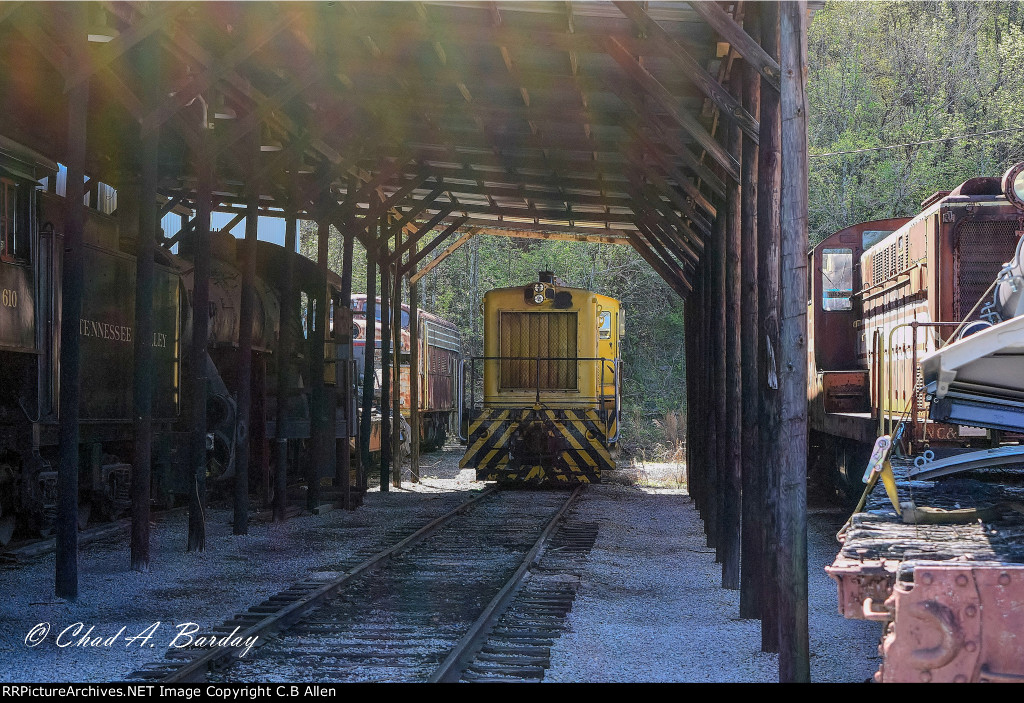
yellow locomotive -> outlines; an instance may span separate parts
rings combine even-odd
[[[618,438],[621,381],[620,342],[624,333],[624,321],[618,300],[594,292],[561,286],[550,272],[541,272],[539,280],[526,286],[490,290],[484,297],[484,356],[468,359],[470,414],[466,452],[459,467],[476,469],[478,480],[492,480],[504,483],[558,484],[599,483],[602,472],[615,468],[610,452]],[[482,375],[482,407],[476,407],[478,374]]]

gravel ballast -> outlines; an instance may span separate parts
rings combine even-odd
[[[462,451],[455,448],[423,458],[422,482],[381,494],[374,486],[354,513],[340,510],[294,518],[283,524],[255,523],[245,538],[231,535],[230,510],[211,510],[207,516],[207,550],[203,553],[184,553],[187,516],[182,512],[165,517],[153,527],[151,572],[129,571],[126,531],[99,539],[80,548],[80,597],[74,604],[53,597],[53,553],[0,567],[0,652],[2,681],[116,681],[162,656],[183,623],[195,622],[203,629],[218,624],[305,577],[329,576],[345,558],[383,542],[392,532],[411,531],[485,486],[457,466]],[[720,589],[721,569],[705,544],[702,525],[685,490],[678,485],[682,472],[677,465],[646,465],[618,470],[608,483],[588,488],[574,512],[575,519],[598,522],[600,528],[564,631],[554,645],[545,682],[621,681],[626,682],[774,681],[777,677],[777,657],[760,652],[759,622],[738,619],[738,592]],[[809,521],[810,621],[812,676],[814,681],[863,682],[877,667],[878,624],[845,620],[836,611],[836,588],[821,570],[839,550],[833,536],[843,516],[812,512]],[[77,622],[94,627],[91,637],[101,636],[98,647],[75,646],[80,636],[63,638],[73,646],[57,647],[56,634]],[[30,630],[46,622],[51,630],[43,642],[32,648],[25,643]],[[126,640],[158,622],[151,639],[126,646]],[[125,631],[107,647],[103,642],[124,627]]]

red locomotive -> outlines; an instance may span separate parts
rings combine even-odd
[[[809,420],[811,465],[832,472],[836,487],[843,493],[859,496],[863,488],[861,479],[876,437],[894,433],[907,454],[929,446],[990,442],[999,439],[989,431],[975,427],[930,421],[917,361],[951,339],[987,324],[985,300],[1004,263],[1012,259],[1020,234],[1020,212],[1005,198],[998,178],[973,178],[949,192],[938,192],[922,203],[922,211],[914,217],[872,221],[848,227],[824,239],[809,253]]]

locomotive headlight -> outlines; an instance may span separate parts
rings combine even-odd
[[[1024,162],[1020,162],[1011,167],[1004,175],[1002,181],[1002,189],[1006,197],[1013,205],[1019,209],[1024,210]]]
[[[544,285],[541,283],[536,283],[533,287],[535,293],[543,293],[544,291]]]
[[[534,301],[536,304],[540,304],[544,302],[544,297],[543,293],[539,293],[534,296]]]

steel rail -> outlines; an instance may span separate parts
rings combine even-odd
[[[524,557],[519,567],[489,604],[463,637],[428,679],[428,683],[446,683],[457,682],[463,670],[470,662],[497,620],[503,613],[518,590],[524,575],[537,561],[542,548],[564,514],[580,495],[585,486],[580,484],[573,492],[565,503],[549,521],[534,545]]]
[[[238,636],[244,641],[250,637],[269,634],[289,627],[307,613],[335,595],[342,587],[359,575],[376,567],[396,554],[420,542],[435,532],[446,522],[456,515],[463,512],[476,502],[499,491],[496,486],[490,486],[444,515],[434,520],[394,545],[376,554],[347,572],[256,623]],[[161,683],[199,682],[213,664],[222,665],[234,659],[236,652],[243,647],[226,645],[208,651],[161,679]]]

